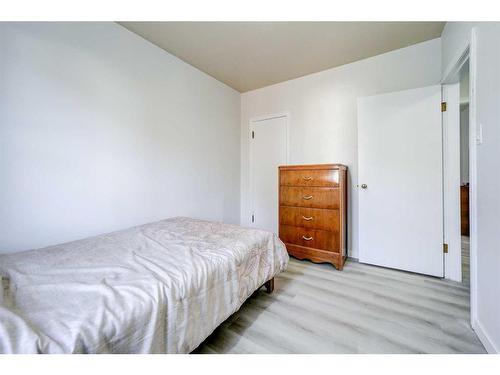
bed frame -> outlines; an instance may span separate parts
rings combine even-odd
[[[269,280],[264,284],[264,285],[268,294],[271,294],[274,290],[274,278],[273,278]]]

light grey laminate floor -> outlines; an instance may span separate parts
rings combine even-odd
[[[468,236],[462,236],[461,240],[462,256],[462,279],[464,284],[468,286],[470,285],[470,241]]]
[[[342,272],[337,271],[330,265],[297,260],[292,258],[287,271],[276,278],[275,292],[270,296],[262,289],[257,292],[232,316],[217,329],[195,352],[200,353],[485,353],[484,349],[469,324],[469,300],[468,275],[464,284],[348,261]]]

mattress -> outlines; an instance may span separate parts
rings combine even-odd
[[[215,328],[237,310],[250,295],[267,281],[286,269],[288,257],[285,247],[274,233],[214,222],[179,217],[47,248],[0,256],[0,273],[9,280],[0,307],[0,352],[35,353],[188,353],[195,349]]]

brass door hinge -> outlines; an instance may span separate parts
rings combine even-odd
[[[447,111],[447,102],[441,102],[441,112],[443,112]]]
[[[447,243],[443,243],[443,253],[448,253],[448,245]]]

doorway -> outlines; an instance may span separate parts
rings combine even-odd
[[[470,106],[469,57],[466,55],[453,75],[443,83],[443,99],[446,103],[443,114],[444,174],[444,217],[445,231],[444,240],[447,245],[447,251],[445,255],[445,277],[452,280],[470,285],[470,266],[471,262],[470,249],[471,242],[469,237],[473,231],[472,202],[472,183],[471,173],[474,169],[471,160],[474,153],[471,149],[474,145],[471,140],[474,133],[471,129],[471,125],[469,113]]]
[[[250,222],[252,227],[267,230],[278,234],[278,166],[287,164],[288,147],[287,143],[288,121],[288,115],[278,115],[256,119],[250,121],[250,165],[251,215]]]
[[[477,40],[476,29],[472,27],[469,40],[462,50],[443,72],[442,84],[459,84],[462,80],[464,86],[468,85],[468,90],[462,87],[463,91],[468,91],[468,107],[466,112],[468,125],[468,179],[469,237],[461,237],[461,215],[458,215],[459,221],[457,230],[459,239],[464,239],[464,251],[459,253],[451,266],[446,267],[449,271],[458,270],[460,277],[459,281],[463,281],[461,271],[469,272],[465,281],[469,283],[470,297],[470,318],[473,329],[477,331],[477,215],[477,167],[476,163],[477,145],[481,144],[481,125],[476,122],[476,81],[477,59]],[[452,158],[457,161],[464,157],[461,147]],[[456,189],[460,189],[461,182],[459,177],[454,185]],[[461,206],[459,199],[454,209]],[[460,127],[460,119],[457,117],[457,127]],[[445,175],[449,174],[449,170],[445,169]],[[468,79],[463,78],[468,75]]]
[[[469,141],[470,137],[469,120],[469,61],[467,60],[462,67],[459,72],[460,104],[459,114],[460,126],[460,212],[461,246],[461,258],[462,282],[468,286],[470,285],[470,242],[469,238],[470,234],[470,205],[469,192],[470,188],[469,169]]]

